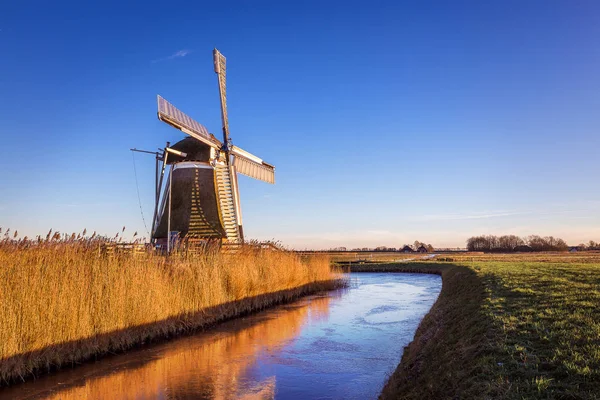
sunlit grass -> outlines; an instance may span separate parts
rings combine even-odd
[[[572,397],[593,398],[600,393],[600,263],[595,263],[501,262],[488,262],[474,265],[488,290],[486,301],[487,311],[491,320],[495,348],[499,367],[495,372],[499,381],[505,382],[502,387],[505,397],[519,398],[526,397]]]
[[[301,290],[315,290],[319,283],[328,282],[330,287],[341,276],[332,270],[327,256],[300,258],[292,252],[246,248],[229,255],[211,247],[194,254],[179,254],[166,258],[149,251],[133,258],[130,254],[113,257],[102,256],[99,247],[104,240],[77,235],[62,236],[49,233],[48,238],[31,241],[6,236],[0,243],[0,382],[26,376],[34,371],[74,362],[97,354],[126,348],[142,341],[191,329],[283,300],[290,295],[257,296],[300,288],[314,283],[316,287]],[[128,331],[137,327],[145,327],[134,331]]]

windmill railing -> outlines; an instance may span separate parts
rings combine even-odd
[[[102,243],[99,250],[101,255],[110,258],[118,257],[119,256],[130,255],[135,257],[139,257],[147,254],[150,248],[147,244],[143,243],[110,243]]]

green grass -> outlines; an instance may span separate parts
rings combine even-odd
[[[498,353],[497,362],[501,364],[495,372],[498,381],[504,383],[506,393],[512,398],[600,398],[600,264],[556,263],[507,263],[491,262],[475,266],[486,287],[485,311],[489,315],[498,334],[495,338],[495,349]]]
[[[501,261],[467,261],[396,264],[363,267],[372,270],[404,270],[440,273],[443,278],[443,287],[439,298],[419,327],[413,342],[405,349],[401,363],[382,392],[381,398],[433,399],[454,398],[520,399],[600,399],[600,262],[573,263],[568,259],[557,262],[533,262],[514,257]]]

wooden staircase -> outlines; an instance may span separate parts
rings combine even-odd
[[[221,212],[221,217],[226,236],[226,243],[229,245],[240,244],[241,240],[238,225],[231,181],[230,169],[227,165],[223,164],[215,166],[215,175],[218,199]]]

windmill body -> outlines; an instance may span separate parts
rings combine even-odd
[[[158,95],[158,118],[170,125],[186,133],[187,137],[171,146],[166,147],[162,155],[163,166],[157,186],[157,201],[153,223],[152,237],[155,242],[162,242],[176,232],[182,237],[205,239],[218,239],[225,243],[243,243],[242,219],[237,180],[237,173],[274,184],[274,167],[248,152],[232,145],[229,136],[225,88],[225,58],[215,49],[214,53],[215,71],[218,75],[223,131],[223,142],[220,141],[202,125],[179,110],[163,98]],[[161,197],[162,177],[169,167],[166,184]]]

